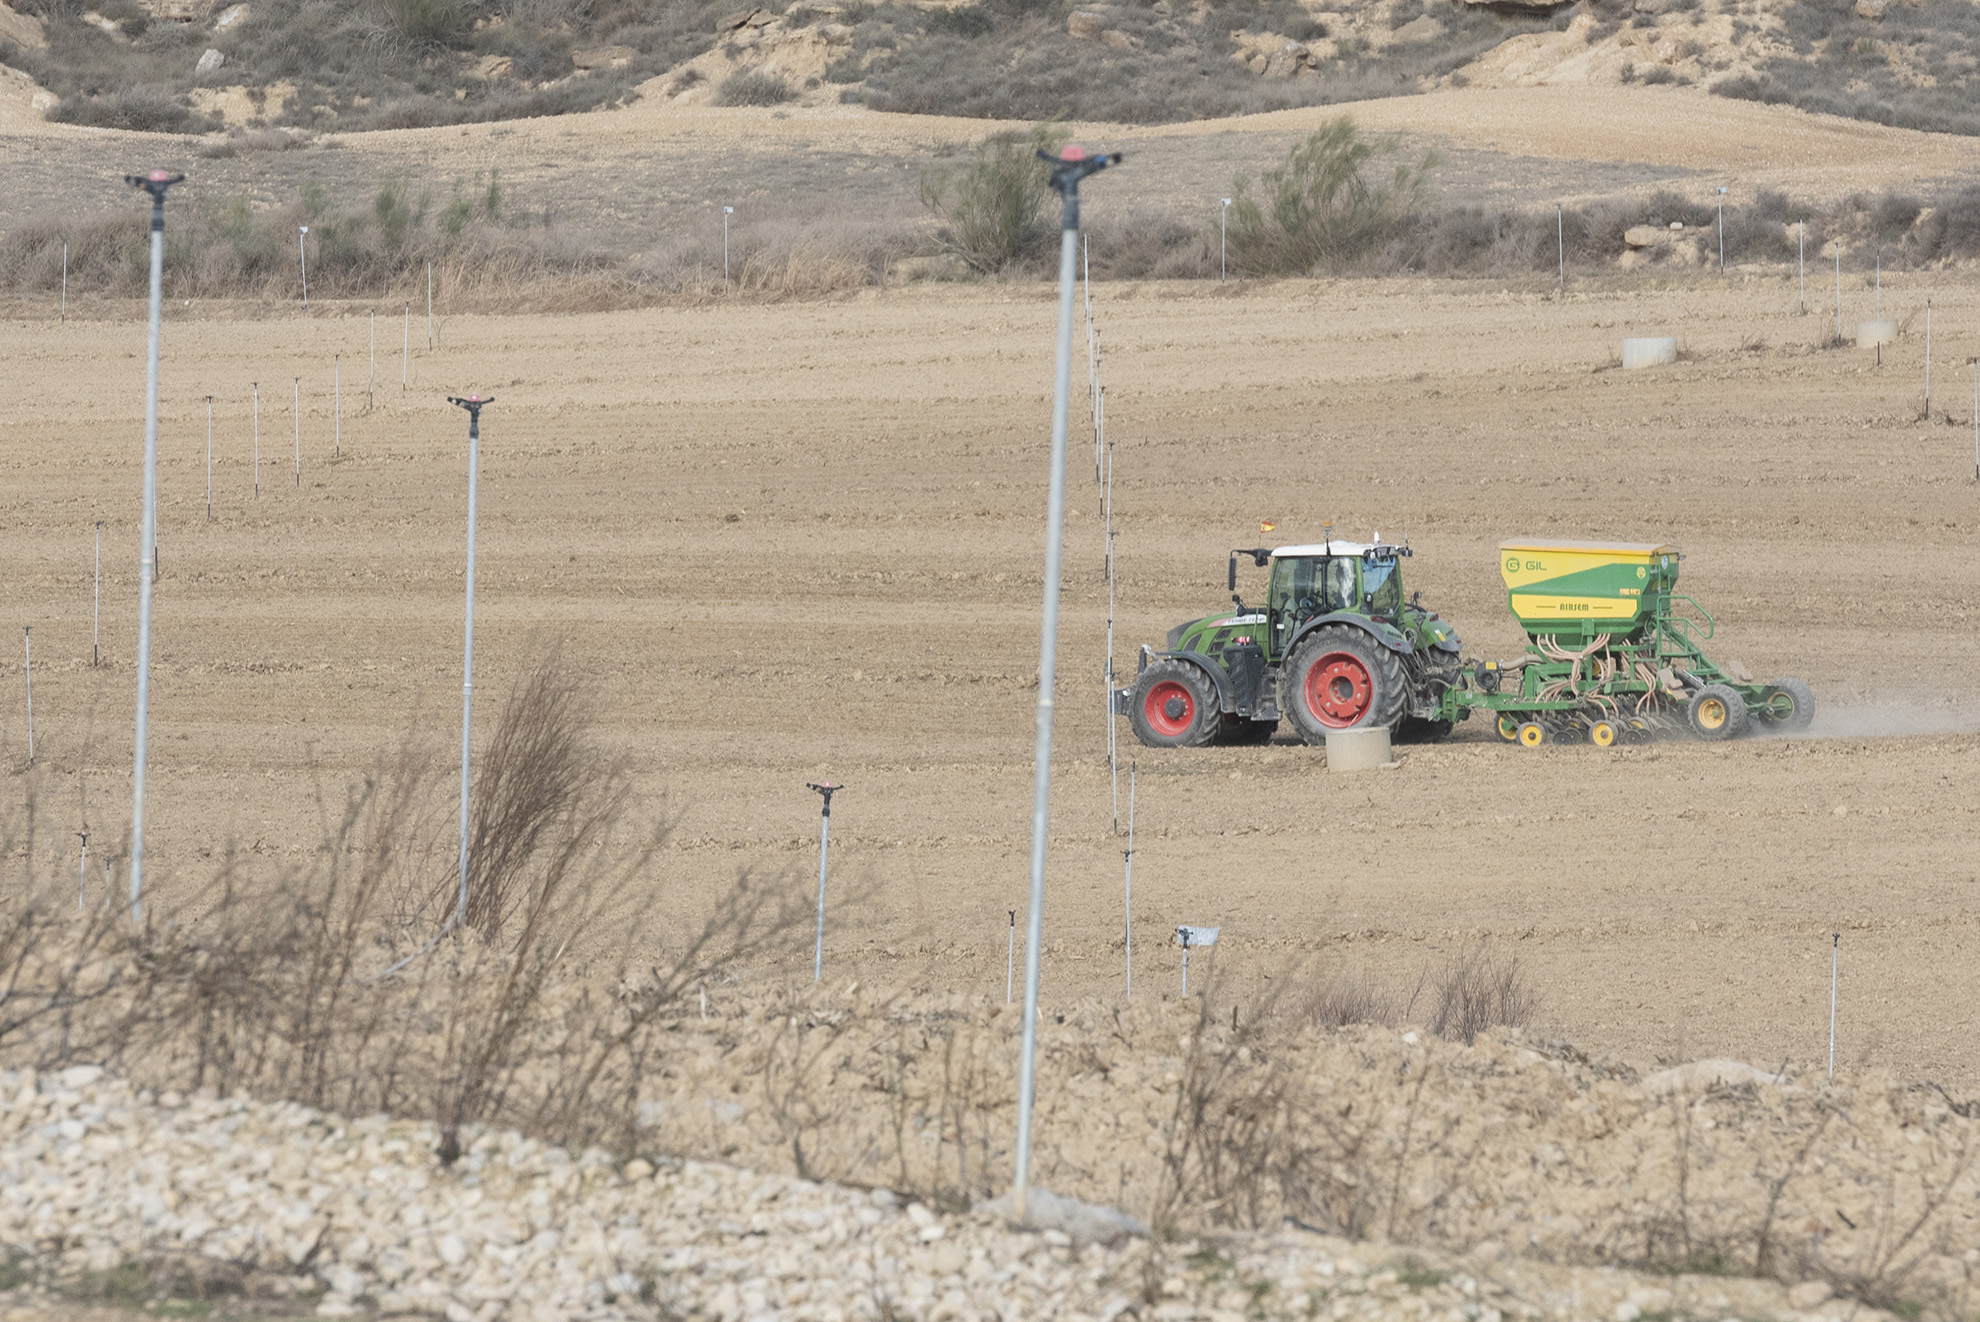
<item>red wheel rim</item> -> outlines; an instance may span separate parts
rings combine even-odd
[[[1150,688],[1144,702],[1144,718],[1152,730],[1165,737],[1177,737],[1187,732],[1195,721],[1196,712],[1193,696],[1187,687],[1177,680],[1160,681]],[[1179,715],[1171,716],[1168,710],[1171,700],[1180,702]]]
[[[1323,726],[1339,729],[1350,728],[1365,717],[1372,703],[1373,685],[1365,664],[1352,653],[1336,652],[1322,655],[1307,670],[1304,684],[1305,700],[1309,713]]]

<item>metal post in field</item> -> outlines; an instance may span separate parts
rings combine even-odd
[[[1012,1003],[1014,991],[1014,973],[1015,909],[1010,909],[1009,914],[1009,925],[1007,941],[1007,1004]]]
[[[302,290],[302,302],[305,309],[308,304],[307,271],[306,262],[306,236],[309,230],[307,225],[299,226],[299,260],[301,268]]]
[[[376,352],[376,318],[375,309],[370,312],[370,372],[368,386],[368,394],[367,413],[375,406]]]
[[[126,176],[126,181],[148,193],[153,201],[150,228],[149,332],[146,401],[144,485],[133,768],[130,871],[129,878],[131,915],[134,922],[142,920],[144,805],[148,720],[151,608],[156,562],[157,507],[156,502],[157,436],[165,201],[169,187],[185,178],[158,168],[143,176]]]
[[[724,290],[729,287],[730,281],[729,235],[730,217],[733,213],[734,207],[725,205],[723,211]]]
[[[467,410],[470,419],[467,510],[463,664],[459,844],[456,907],[438,931],[419,949],[395,962],[374,976],[379,979],[398,972],[432,949],[463,920],[467,907],[470,851],[471,751],[471,729],[478,472],[479,420],[481,409],[494,402],[494,397],[471,393],[465,397],[448,397],[448,402]]]
[[[1928,297],[1926,311],[1925,393],[1923,416],[1926,421],[1930,421],[1931,411],[1930,403],[1931,395],[1932,337],[1932,300]]]
[[[1881,321],[1881,247],[1876,252],[1875,297],[1875,309],[1874,316],[1876,320]]]
[[[1564,231],[1564,210],[1562,204],[1557,202],[1557,246],[1558,288],[1563,291],[1565,287]]]
[[[827,783],[808,783],[806,787],[822,795],[820,863],[816,938],[814,958],[814,983],[822,980],[822,959],[831,801],[834,793],[845,787],[841,784]]]
[[[206,398],[208,421],[206,447],[206,517],[209,522],[212,518],[212,414],[213,396],[209,394]]]
[[[1227,246],[1228,210],[1234,199],[1227,197],[1221,199],[1220,222],[1220,282],[1226,281],[1228,274]]]
[[[1799,300],[1801,315],[1806,315],[1805,231],[1805,220],[1798,223],[1798,263],[1800,295]]]
[[[1839,932],[1832,935],[1832,965],[1831,1010],[1829,1038],[1828,1069],[1828,1077],[1832,1082],[1834,1074],[1837,994],[1837,975],[1839,964]]]
[[[87,848],[89,833],[86,828],[77,833],[81,842],[81,855],[79,865],[79,894],[78,907],[80,911],[86,904],[86,882]]]
[[[1835,261],[1836,336],[1839,342],[1843,337],[1842,306],[1840,290],[1840,240],[1836,242]]]
[[[253,382],[253,448],[252,453],[253,475],[253,496],[258,501],[259,491],[259,468],[258,449],[259,437],[258,382]]]
[[[333,457],[341,457],[341,404],[340,355],[333,355]]]
[[[1719,271],[1723,273],[1725,265],[1723,214],[1724,198],[1728,191],[1725,186],[1721,186],[1717,188],[1718,197],[1717,204],[1718,258]]]
[[[35,759],[32,690],[31,626],[24,627],[25,674],[26,696],[28,765],[33,766]]]
[[[1023,1018],[1012,1206],[1013,1218],[1021,1224],[1026,1221],[1035,1083],[1035,1061],[1045,867],[1048,827],[1061,552],[1063,536],[1066,451],[1075,286],[1076,237],[1080,231],[1079,184],[1082,179],[1122,159],[1118,154],[1088,156],[1082,148],[1068,145],[1056,158],[1040,149],[1037,155],[1051,166],[1050,183],[1062,198],[1058,322],[1038,685],[1029,909],[1027,917],[1027,979]]]
[[[1114,450],[1109,442],[1106,447],[1106,482],[1104,508],[1105,564],[1108,594],[1108,612],[1106,638],[1105,683],[1107,738],[1112,796],[1112,818],[1114,834],[1119,835],[1118,759],[1117,721],[1114,706],[1115,670],[1114,662],[1115,590],[1115,540],[1117,535],[1112,525],[1112,481],[1114,469]]]
[[[101,589],[101,520],[95,524],[95,563],[92,644],[92,668],[98,667],[100,659],[100,611]]]
[[[1975,441],[1975,480],[1980,482],[1980,357],[1970,360],[1974,367],[1974,408],[1973,412]]]
[[[409,344],[410,304],[409,299],[405,305],[405,310],[402,345],[402,394],[407,390],[409,383]]]
[[[1131,761],[1127,844],[1124,853],[1124,909],[1125,993],[1126,999],[1131,999],[1132,987],[1132,861],[1134,854],[1134,830],[1137,764]]]
[[[294,424],[294,484],[299,490],[300,480],[300,445],[299,376],[294,381],[292,404],[292,416]]]
[[[429,259],[426,264],[427,270],[427,307],[428,343],[429,353],[434,347],[433,296],[432,264]]]
[[[61,297],[61,309],[60,318],[62,322],[66,323],[66,293],[68,262],[68,245],[65,238],[63,242]]]

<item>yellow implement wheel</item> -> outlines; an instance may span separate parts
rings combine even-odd
[[[1517,732],[1517,739],[1521,746],[1534,749],[1544,743],[1547,737],[1544,729],[1538,722],[1528,721],[1519,725]]]
[[[1516,742],[1519,737],[1519,723],[1516,718],[1508,714],[1501,714],[1497,719],[1496,728],[1500,737],[1508,742]]]
[[[1597,720],[1590,727],[1590,741],[1598,747],[1607,748],[1615,743],[1619,735],[1618,727],[1609,720]]]

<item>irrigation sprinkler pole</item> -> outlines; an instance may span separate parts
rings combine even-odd
[[[1980,482],[1980,357],[1970,360],[1974,367],[1974,409],[1973,413],[1975,434],[1975,480]]]
[[[733,213],[734,207],[725,205],[723,209],[724,291],[728,289],[730,282],[729,232],[730,217]]]
[[[208,422],[206,446],[206,517],[209,522],[212,518],[212,412],[213,396],[209,394],[206,398],[208,417]]]
[[[1186,997],[1188,993],[1188,958],[1190,946],[1187,932],[1179,933],[1183,952],[1182,965],[1182,994]]]
[[[1090,247],[1088,236],[1082,231],[1081,240],[1083,275],[1083,298],[1089,353],[1089,400],[1093,413],[1093,430],[1096,486],[1101,480],[1101,449],[1095,333],[1090,277]]]
[[[333,457],[341,457],[341,416],[340,355],[333,355]]]
[[[61,310],[60,317],[62,322],[66,323],[66,294],[68,259],[68,245],[65,238],[63,242]]]
[[[371,411],[375,406],[376,350],[376,315],[375,309],[370,312],[370,374],[369,378],[367,412]]]
[[[1836,242],[1835,261],[1836,334],[1836,338],[1840,341],[1843,333],[1842,306],[1840,291],[1840,240]]]
[[[77,833],[81,842],[81,856],[79,864],[79,893],[78,904],[79,912],[86,906],[86,881],[87,847],[89,833],[86,829]]]
[[[131,844],[129,880],[132,921],[141,921],[144,835],[144,800],[148,723],[150,640],[152,596],[156,562],[157,508],[156,504],[157,430],[162,294],[164,210],[168,188],[185,178],[158,168],[143,176],[126,176],[126,181],[151,195],[149,325],[145,435],[144,484],[132,795]]]
[[[259,491],[259,433],[258,382],[253,382],[253,451],[252,455],[253,469],[253,497],[258,501]]]
[[[1718,265],[1720,273],[1724,272],[1725,265],[1724,242],[1723,209],[1725,196],[1728,190],[1725,186],[1721,186],[1717,188],[1718,197],[1717,204],[1717,225],[1719,258]]]
[[[427,272],[427,302],[428,346],[430,352],[434,347],[432,263],[430,259],[426,262]]]
[[[409,383],[409,343],[410,303],[408,299],[405,306],[402,346],[402,394],[407,390]]]
[[[307,225],[299,226],[299,259],[301,268],[302,288],[302,302],[305,309],[308,305],[306,250],[305,241],[309,229]]]
[[[1828,1065],[1828,1077],[1832,1082],[1834,1073],[1837,990],[1837,974],[1839,962],[1839,932],[1832,935],[1832,965],[1831,1008]]]
[[[1117,723],[1114,708],[1114,680],[1115,570],[1114,559],[1116,534],[1112,527],[1112,482],[1114,467],[1114,453],[1110,442],[1106,447],[1107,471],[1105,513],[1105,541],[1108,594],[1108,615],[1106,645],[1105,689],[1108,749],[1112,790],[1112,818],[1114,834],[1119,835],[1118,769]]]
[[[292,417],[294,424],[294,486],[299,489],[300,482],[300,425],[299,402],[299,376],[294,379],[292,405]]]
[[[1063,536],[1065,471],[1071,357],[1076,239],[1080,226],[1078,187],[1081,179],[1121,160],[1120,154],[1089,156],[1078,146],[1066,146],[1057,158],[1041,150],[1036,154],[1051,166],[1050,183],[1062,198],[1059,314],[1039,665],[1029,908],[1027,919],[1027,981],[1023,1017],[1012,1212],[1017,1223],[1026,1222],[1032,1118],[1035,1086],[1034,1066],[1046,847],[1047,842],[1061,552]]]
[[[1563,292],[1565,287],[1564,234],[1564,212],[1563,205],[1557,202],[1557,251],[1558,273],[1558,288]]]
[[[1929,422],[1930,416],[1932,349],[1932,300],[1928,297],[1927,303],[1925,377],[1924,420]]]
[[[464,648],[463,659],[461,768],[459,827],[458,899],[454,922],[464,914],[467,901],[469,854],[470,753],[472,685],[479,420],[481,409],[495,400],[472,393],[465,397],[449,397],[449,403],[465,408],[469,415],[469,471],[466,548]]]
[[[1876,252],[1875,301],[1875,319],[1881,322],[1881,247]]]
[[[807,783],[807,788],[819,793],[822,797],[820,867],[817,907],[817,923],[814,958],[814,983],[822,980],[822,961],[830,816],[832,795],[845,786],[825,781],[825,783]]]
[[[1130,786],[1130,797],[1127,846],[1124,852],[1124,934],[1126,999],[1132,999],[1132,861],[1134,854],[1134,829],[1136,774],[1137,764],[1131,761]]]
[[[1806,315],[1805,231],[1805,220],[1798,223],[1798,262],[1800,293],[1799,300],[1801,315]]]
[[[1220,222],[1220,282],[1225,282],[1228,276],[1227,245],[1228,210],[1234,199],[1227,197],[1221,199]]]
[[[35,762],[32,691],[31,625],[24,628],[25,671],[27,728],[28,766],[32,766]]]
[[[1014,990],[1014,971],[1015,909],[1010,909],[1009,914],[1009,934],[1007,940],[1007,1004],[1012,1003]]]
[[[95,526],[95,561],[92,648],[92,668],[98,667],[100,659],[100,611],[101,589],[101,531],[102,523],[99,519]]]

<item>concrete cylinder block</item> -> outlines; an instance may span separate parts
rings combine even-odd
[[[1392,764],[1391,733],[1387,726],[1329,731],[1326,737],[1327,765],[1330,772],[1349,772],[1380,768]]]
[[[1862,321],[1856,324],[1856,343],[1859,348],[1871,348],[1879,345],[1894,343],[1898,337],[1898,322],[1886,320]]]
[[[1677,360],[1677,341],[1675,337],[1647,337],[1643,338],[1627,338],[1622,343],[1621,366],[1628,370],[1673,363]]]

